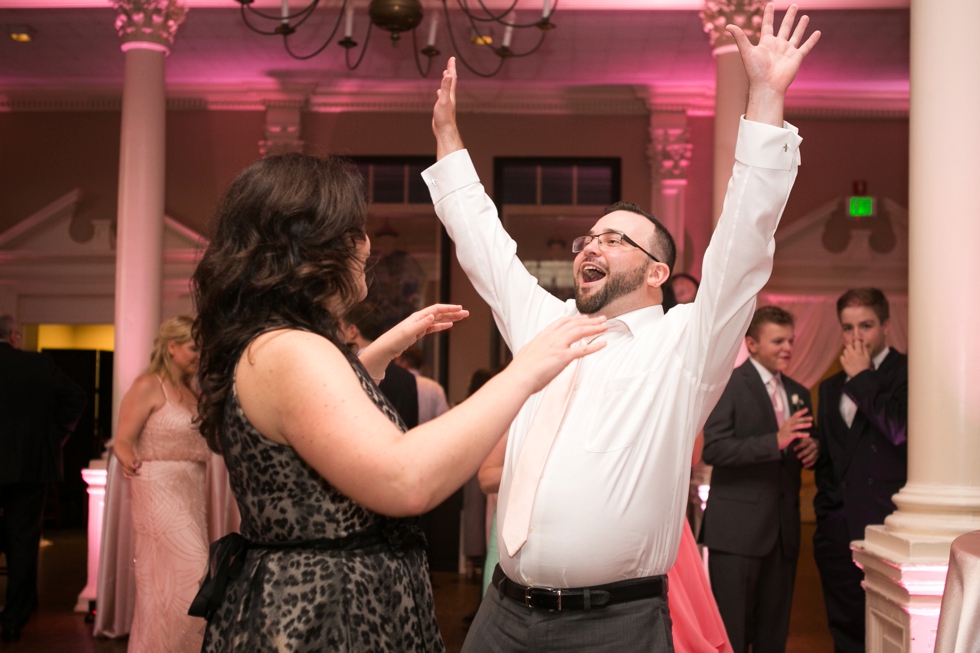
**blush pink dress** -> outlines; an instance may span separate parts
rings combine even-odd
[[[732,653],[733,650],[724,627],[706,572],[689,524],[685,518],[678,554],[674,565],[668,573],[668,604],[671,618],[675,653]]]
[[[205,620],[188,616],[187,612],[206,570],[209,543],[206,504],[206,464],[212,454],[193,423],[194,413],[186,406],[172,402],[165,385],[161,382],[167,403],[150,415],[136,443],[136,455],[142,463],[139,473],[131,482],[133,527],[135,539],[135,572],[136,590],[135,609],[128,649],[130,653],[187,653],[201,651]]]

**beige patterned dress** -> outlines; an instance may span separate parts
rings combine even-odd
[[[172,402],[165,385],[161,382],[167,402],[149,416],[136,443],[136,454],[142,464],[138,475],[131,480],[132,508],[135,542],[136,603],[128,649],[130,653],[187,653],[200,651],[203,638],[204,620],[186,615],[207,566],[208,541],[205,473],[210,451],[193,423],[194,413],[186,406]]]

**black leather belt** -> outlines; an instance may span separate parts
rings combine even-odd
[[[634,579],[587,588],[562,588],[530,587],[511,581],[497,564],[492,579],[492,584],[505,596],[531,609],[540,609],[552,611],[575,610],[586,610],[603,607],[613,604],[667,595],[667,577],[663,575]]]

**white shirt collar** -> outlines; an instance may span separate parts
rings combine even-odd
[[[884,360],[887,356],[890,351],[890,347],[886,346],[879,354],[872,359],[874,366],[875,370],[879,369]]]
[[[768,385],[771,380],[779,377],[779,373],[774,374],[751,356],[749,359],[760,375],[764,385]]]
[[[621,314],[609,320],[617,320],[623,323],[634,337],[658,323],[664,316],[662,305],[652,305]]]

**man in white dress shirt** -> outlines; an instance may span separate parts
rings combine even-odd
[[[722,214],[704,258],[702,283],[696,301],[663,314],[661,286],[669,279],[675,251],[670,235],[657,221],[630,205],[615,207],[573,244],[576,299],[562,302],[542,289],[516,256],[516,245],[502,227],[495,206],[482,187],[458,133],[455,120],[455,67],[453,59],[443,77],[432,123],[437,143],[437,163],[423,173],[439,216],[454,241],[461,266],[488,305],[507,344],[515,353],[555,319],[580,313],[603,315],[610,321],[605,347],[565,372],[545,390],[528,400],[511,427],[498,503],[500,568],[473,624],[463,651],[671,651],[672,647],[664,576],[674,562],[681,532],[693,440],[727,383],[758,294],[771,274],[775,230],[796,176],[801,138],[782,118],[785,93],[820,32],[803,41],[806,16],[794,27],[796,7],[790,7],[777,35],[773,31],[772,4],[765,9],[760,45],[752,46],[739,28],[731,26],[749,81],[748,107],[740,125],[735,164]]]

